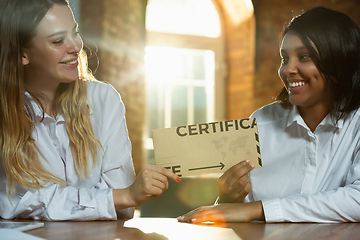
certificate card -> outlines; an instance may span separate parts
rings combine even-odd
[[[171,170],[180,177],[193,176],[214,173],[223,173],[228,169],[241,161],[248,159],[256,167],[261,167],[261,160],[259,138],[256,120],[255,118],[242,119],[215,122],[161,129],[152,130],[154,148],[155,160],[156,165],[164,167]]]

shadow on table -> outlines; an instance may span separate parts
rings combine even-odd
[[[75,239],[97,240],[100,239],[104,240],[109,239],[134,240],[132,239],[141,240],[168,240],[168,238],[162,235],[155,233],[145,233],[140,230],[136,228],[128,227],[124,227],[125,220],[119,220],[117,221],[102,221],[80,222],[49,222],[45,223],[44,230],[40,229],[33,230],[29,233],[43,238],[52,240]]]
[[[265,239],[279,239],[280,236],[287,236],[293,239],[332,239],[351,240],[360,238],[360,229],[358,224],[347,223],[343,224],[332,223],[332,224],[321,223],[317,224],[311,223],[294,223],[290,224],[286,223],[280,224],[266,224],[265,233],[269,236]],[[280,239],[286,239],[284,237]]]
[[[177,217],[186,213],[198,207],[215,204],[214,203],[217,197],[217,187],[216,183],[218,176],[205,177],[207,178],[196,177],[182,178],[180,184],[169,180],[169,188],[159,198],[151,198],[140,207],[141,217]]]
[[[230,223],[227,225],[232,228],[239,237],[243,239],[255,239],[278,240],[286,239],[287,240],[294,239],[298,240],[325,239],[336,239],[347,240],[360,239],[360,229],[358,224],[347,223],[343,224],[339,224],[335,223],[331,224],[319,223],[268,223],[255,222],[251,223],[234,224]]]

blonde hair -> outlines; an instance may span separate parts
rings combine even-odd
[[[90,119],[90,106],[88,105],[86,81],[96,81],[92,74],[88,71],[86,54],[84,50],[82,50],[79,57],[79,69],[80,75],[78,80],[68,85],[68,90],[59,94],[58,101],[59,109],[64,113],[67,133],[69,137],[71,150],[73,155],[76,172],[84,179],[87,175],[91,173],[91,165],[89,160],[91,155],[94,166],[97,161],[98,149],[102,147],[94,133]]]
[[[22,47],[28,45],[34,34],[38,23],[50,8],[55,4],[67,4],[67,0],[30,0],[16,4],[17,0],[8,0],[0,4],[0,14],[1,18],[0,27],[0,149],[0,154],[7,178],[6,188],[7,194],[13,195],[15,191],[15,182],[26,188],[42,188],[49,183],[59,184],[63,187],[67,185],[66,181],[56,176],[45,169],[41,162],[35,140],[31,136],[35,128],[35,117],[30,98],[25,95],[24,74],[23,66],[21,62]],[[90,119],[90,109],[87,97],[87,86],[86,81],[97,81],[88,69],[86,53],[83,49],[78,57],[79,63],[79,77],[76,81],[65,84],[61,84],[58,88],[54,102],[54,106],[65,115],[66,129],[69,138],[70,146],[73,155],[76,172],[84,180],[91,171],[92,164],[96,165],[99,150],[101,145],[94,133]],[[22,34],[21,22],[27,24],[30,15],[37,21],[32,21],[33,25]],[[15,16],[19,19],[18,26],[12,24]]]

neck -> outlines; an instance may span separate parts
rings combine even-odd
[[[44,89],[33,88],[26,85],[26,89],[32,96],[35,102],[36,101],[42,107],[44,112],[48,114],[50,116],[54,118],[56,118],[57,112],[57,110],[54,104],[55,97],[56,91],[47,91]]]
[[[317,106],[309,107],[305,107],[297,106],[299,113],[303,119],[312,132],[314,132],[316,128],[321,122],[329,113],[330,111],[330,107]]]
[[[57,110],[54,104],[55,97],[59,82],[50,80],[44,76],[39,75],[32,72],[25,68],[25,86],[27,91],[33,96],[35,101],[39,103],[43,108],[44,112],[51,116],[55,118],[57,114]]]

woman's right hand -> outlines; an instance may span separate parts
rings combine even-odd
[[[141,170],[136,178],[132,184],[128,188],[124,189],[113,189],[114,202],[116,210],[118,210],[130,207],[137,207],[141,205],[147,201],[151,197],[159,197],[164,191],[168,189],[168,180],[172,180],[176,182],[180,182],[181,180],[178,176],[171,171],[162,167],[151,165],[146,164]]]
[[[248,181],[249,179],[248,173],[255,167],[250,164],[250,160],[245,160],[235,165],[230,168],[219,178],[217,182],[219,198],[218,201],[220,203],[243,203],[245,198],[249,194],[251,187],[251,183]]]

